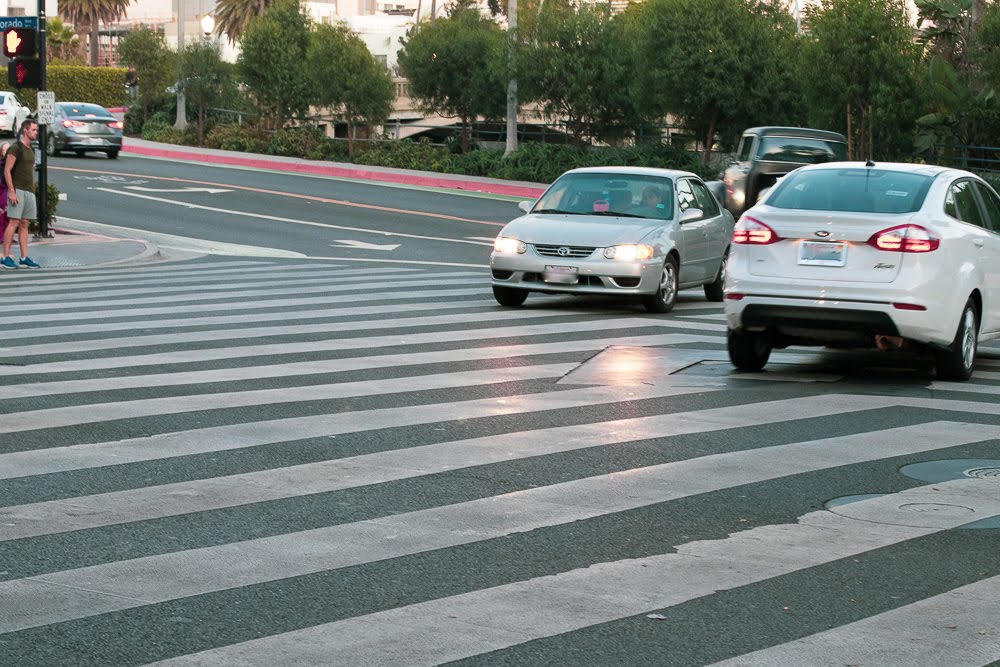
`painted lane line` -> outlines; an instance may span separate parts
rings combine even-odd
[[[331,246],[336,247],[367,250],[391,251],[400,247],[400,244],[380,244],[365,242],[357,240],[336,240]]]
[[[161,667],[239,665],[263,667],[278,664],[383,665],[393,664],[436,665],[673,606],[722,591],[745,586],[957,527],[968,519],[954,516],[927,526],[894,526],[879,522],[854,521],[822,510],[802,516],[797,524],[771,525],[736,533],[722,540],[692,542],[678,547],[675,553],[607,563],[365,615],[152,663]],[[1000,515],[1000,499],[994,495],[995,484],[981,480],[963,480],[930,487],[920,487],[862,502],[874,518],[889,521],[900,515],[899,505],[936,499],[962,486],[976,494],[962,496],[976,507],[976,516]]]
[[[995,576],[911,604],[794,641],[742,655],[736,658],[716,663],[712,667],[771,667],[783,665],[904,665],[908,667],[978,667],[1000,661],[1000,634],[997,630],[996,619],[1000,618],[1000,577]]]
[[[215,194],[232,192],[232,189],[214,188],[200,188],[196,187],[174,188],[153,188],[136,185],[124,185],[126,189],[137,191],[146,192],[173,193],[204,193]]]
[[[803,473],[960,445],[984,437],[983,425],[937,422],[928,424],[709,456],[588,478],[451,505],[336,526],[47,574],[0,584],[0,596],[29,611],[12,627],[0,625],[0,632],[70,620],[81,588],[89,599],[100,593],[113,610],[185,597],[461,545],[574,522],[697,495]],[[362,618],[407,618],[422,628],[441,623],[440,611],[457,614],[460,622],[473,616],[486,624],[513,623],[529,635],[515,643],[554,634],[551,623],[567,623],[562,613],[543,621],[530,609],[522,609],[531,619],[496,608],[525,594],[545,598],[549,588],[574,590],[578,594],[616,597],[618,604],[597,601],[585,607],[598,616],[575,628],[668,606],[685,600],[909,539],[1000,513],[1000,498],[989,480],[960,480],[878,497],[859,509],[871,519],[898,515],[897,504],[930,496],[943,503],[957,494],[964,505],[975,508],[970,515],[914,518],[931,524],[911,527],[852,520],[826,511],[806,515],[798,525],[765,527],[735,534],[725,540],[688,543],[672,554],[594,565],[589,568],[381,612]],[[368,650],[377,651],[379,639],[395,633],[374,632]],[[93,615],[107,611],[94,599],[83,613]],[[220,577],[213,563],[226,563],[230,576]],[[324,649],[335,653],[339,646],[325,638]],[[347,656],[330,664],[359,664]],[[653,572],[636,575],[640,562]],[[311,664],[295,657],[287,664]],[[328,637],[350,636],[333,631]],[[547,602],[539,608],[553,613]]]

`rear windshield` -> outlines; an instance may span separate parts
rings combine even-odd
[[[111,113],[101,106],[93,104],[63,104],[62,111],[68,116],[86,116],[111,117]]]
[[[812,164],[835,161],[841,161],[846,159],[846,145],[840,142],[818,139],[794,137],[766,136],[761,139],[761,146],[758,152],[758,159],[766,161]]]
[[[798,170],[781,179],[767,198],[766,203],[777,208],[872,213],[907,213],[919,210],[934,179],[928,175],[860,167],[837,169]]]

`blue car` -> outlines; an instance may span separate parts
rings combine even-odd
[[[114,117],[107,109],[97,104],[70,102],[60,102],[55,105],[55,120],[48,128],[48,136],[47,151],[49,155],[58,155],[65,151],[72,151],[81,156],[88,152],[102,152],[112,159],[116,159],[122,146],[123,122]]]

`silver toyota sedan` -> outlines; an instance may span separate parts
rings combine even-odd
[[[514,307],[523,304],[529,292],[638,296],[648,312],[665,313],[674,307],[679,289],[702,286],[709,301],[722,301],[727,256],[734,226],[733,216],[723,208],[698,176],[685,171],[632,167],[591,167],[564,172],[535,202],[527,201],[518,205],[525,214],[507,224],[496,238],[491,258],[493,294],[500,305]]]

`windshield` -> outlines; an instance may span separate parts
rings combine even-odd
[[[562,175],[536,203],[532,210],[533,213],[554,213],[633,217],[665,220],[673,217],[673,181],[668,178],[644,175],[588,173],[572,173]]]
[[[873,213],[907,213],[919,210],[934,178],[927,175],[860,167],[856,168],[801,170],[795,171],[783,178],[769,195],[765,203],[776,208]]]
[[[758,152],[759,159],[764,161],[812,164],[835,161],[842,161],[846,159],[846,145],[840,142],[818,139],[793,137],[767,136],[762,138],[760,148]]]

